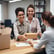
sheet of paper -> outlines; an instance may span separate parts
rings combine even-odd
[[[17,42],[14,44],[18,47],[26,46],[30,46],[31,45],[27,42]],[[31,40],[34,42],[39,42],[41,40]],[[26,40],[29,41],[31,39]],[[35,43],[35,45],[36,45],[36,44]]]
[[[35,42],[39,42],[41,40],[37,40],[29,39],[27,41],[33,40],[31,41]]]
[[[33,42],[40,42],[40,40],[33,40]]]
[[[19,42],[21,43],[16,42],[15,45],[18,47],[26,46],[30,46],[30,44],[29,43]]]

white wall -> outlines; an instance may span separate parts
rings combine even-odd
[[[16,19],[16,16],[15,16],[15,10],[17,7],[24,7],[26,12],[27,7],[29,4],[34,4],[34,0],[23,0],[23,1],[21,1],[21,2],[19,1],[19,2],[15,2],[15,3],[7,3],[7,2],[2,2],[2,22],[3,20],[8,18],[8,19],[11,19],[13,23],[15,22]],[[46,11],[50,11],[50,9],[51,9],[51,11],[53,12],[52,10],[52,8],[51,8],[52,6],[50,7],[50,0],[46,0]],[[53,1],[54,1],[54,0]],[[53,4],[52,4],[53,5]],[[54,9],[54,8],[53,9]]]
[[[25,8],[25,12],[26,10],[28,5],[30,4],[34,4],[34,0],[24,0],[22,1],[21,1],[13,3],[9,3],[8,6],[8,18],[12,20],[13,24],[15,22],[16,18],[15,14],[15,10],[17,7],[21,7]]]
[[[8,3],[6,2],[2,2],[2,21],[5,21],[3,20],[8,18]]]
[[[54,16],[54,0],[50,0],[50,10]]]
[[[0,22],[2,20],[1,17],[2,13],[1,15],[1,3],[0,6]]]
[[[50,0],[46,0],[46,11],[50,11]]]
[[[12,20],[13,24],[15,22],[16,18],[15,13],[15,9],[18,7],[24,7],[25,8],[25,12],[26,12],[27,6],[30,4],[34,4],[34,0],[24,0],[22,1],[21,1],[13,3],[9,3],[8,6],[8,18]],[[50,11],[50,0],[46,0],[46,11]]]
[[[1,7],[1,12],[0,10],[1,16],[1,22],[3,22],[5,18],[6,20],[8,17],[8,2],[0,1]]]

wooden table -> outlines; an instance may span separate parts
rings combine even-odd
[[[0,54],[33,54],[34,53],[34,49],[30,46],[18,47],[15,46],[16,41],[15,40],[11,40],[10,43],[10,49],[0,50]],[[41,47],[44,48],[44,47],[45,46]]]
[[[11,40],[10,49],[0,50],[0,54],[25,54],[33,51],[33,48],[31,46],[21,47],[16,47],[15,45],[15,41],[13,40]]]

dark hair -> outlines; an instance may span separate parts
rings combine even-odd
[[[50,27],[54,27],[54,16],[51,16],[50,19],[49,24],[52,26]]]
[[[48,21],[49,23],[50,17],[51,15],[52,17],[52,13],[50,12],[46,12],[48,11],[42,13],[42,19]]]
[[[54,27],[54,15],[53,17],[51,12],[43,12],[42,15],[42,19],[48,21],[48,23],[52,26],[50,27]]]
[[[21,11],[25,13],[24,10],[24,8],[18,7],[20,8],[16,8],[15,12],[16,16],[18,15],[19,11]]]
[[[35,11],[34,5],[30,4],[27,8],[27,10],[28,12],[28,8],[33,8]],[[35,13],[34,13],[33,17],[35,17]],[[27,15],[28,17],[28,14]]]

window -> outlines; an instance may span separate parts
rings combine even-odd
[[[1,3],[0,6],[0,22],[2,20],[1,15]]]

